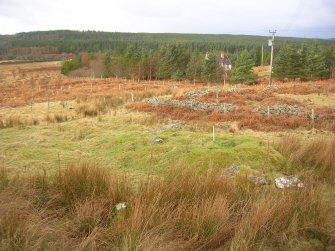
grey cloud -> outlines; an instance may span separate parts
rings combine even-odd
[[[335,21],[335,0],[283,0],[279,1],[261,0],[235,0],[231,1],[213,0],[171,0],[167,1],[143,0],[139,1],[133,0],[97,0],[88,2],[80,0],[60,0],[56,1],[38,0],[0,0],[0,17],[4,17],[1,22],[0,33],[8,32],[12,33],[38,29],[90,29],[111,31],[154,32],[218,33],[240,33],[267,35],[267,29],[277,29],[280,35],[305,36],[335,37],[334,25]]]

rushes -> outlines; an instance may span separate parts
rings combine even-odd
[[[109,186],[109,182],[106,174],[106,170],[90,164],[86,162],[83,162],[78,165],[71,164],[62,172],[56,177],[55,183],[64,202],[68,204],[72,204],[77,201],[98,197],[102,195],[108,194]]]
[[[287,168],[292,170],[297,169],[301,171],[313,170],[315,174],[319,176],[322,179],[324,179],[330,182],[333,182],[335,177],[335,137],[325,138],[320,138],[307,141],[297,137],[291,136],[286,136],[282,138],[277,147],[279,152],[288,158]]]
[[[26,185],[17,187],[13,190],[18,198],[11,207],[4,205],[0,206],[0,226],[3,230],[0,236],[2,248],[7,248],[9,237],[23,249],[32,249],[43,243],[50,249],[61,247],[65,249],[90,248],[120,250],[214,250],[218,249],[227,250],[283,250],[320,247],[324,249],[334,244],[334,236],[332,231],[334,224],[332,215],[333,205],[324,199],[325,187],[315,182],[312,177],[306,181],[307,187],[298,190],[280,192],[274,188],[255,187],[248,185],[247,178],[242,175],[234,179],[224,176],[216,172],[209,172],[205,174],[197,174],[192,171],[179,169],[173,170],[163,178],[153,177],[141,181],[136,186],[126,177],[88,162],[83,162],[76,164],[71,164],[57,174],[43,177],[45,185],[29,186],[30,179],[22,180]],[[19,208],[22,203],[30,205],[20,214],[25,216],[19,225],[5,218],[15,208]],[[29,203],[29,199],[41,193],[45,194],[46,203],[37,205]],[[46,219],[44,224],[27,228],[29,221],[37,216]],[[3,202],[9,190],[14,189],[14,185],[3,190],[0,194]],[[126,201],[127,208],[118,211],[114,205]],[[53,238],[50,238],[50,226],[53,230]],[[21,237],[16,240],[13,236]],[[5,229],[11,227],[9,232]]]

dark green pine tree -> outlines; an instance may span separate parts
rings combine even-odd
[[[188,64],[187,63],[186,74],[187,79],[194,81],[201,79],[201,68],[204,58],[202,54],[198,51],[197,51],[193,53]]]
[[[214,53],[209,53],[207,57],[207,59],[205,59],[202,65],[201,76],[202,81],[207,82],[205,83],[214,82],[218,82],[221,80],[223,73],[220,66],[218,61],[217,58]]]
[[[107,77],[111,77],[113,75],[112,72],[112,61],[111,54],[112,53],[108,52],[104,54],[103,62],[105,67],[104,76]]]
[[[300,57],[301,68],[300,69],[300,76],[297,77],[301,79],[302,80],[308,80],[308,53],[309,47],[305,44],[303,44],[301,48],[301,49],[298,50],[298,53]]]
[[[241,54],[238,57],[235,63],[235,69],[233,69],[232,74],[232,81],[234,84],[241,83],[252,83],[255,81],[255,77],[252,69],[254,65],[254,60],[250,55],[247,50],[243,50]]]
[[[300,79],[304,76],[304,65],[305,51],[302,49],[295,46],[289,46],[287,57],[287,63],[288,71],[287,78],[291,80]]]
[[[334,45],[331,47],[327,48],[323,50],[323,53],[325,57],[326,68],[327,68],[326,76],[327,80],[329,78],[334,78],[335,76],[335,45]]]
[[[307,52],[306,69],[307,69],[306,74],[307,79],[310,80],[316,80],[326,78],[328,74],[328,70],[327,68],[325,55],[318,44],[315,44],[309,48]]]
[[[286,45],[283,45],[276,56],[276,60],[275,58],[273,73],[275,78],[282,81],[286,79],[289,74],[289,67],[287,64],[287,60],[289,52],[289,45],[285,44]]]
[[[138,79],[139,77],[141,54],[141,49],[136,46],[130,46],[127,50],[127,51],[124,58],[124,63],[125,63],[128,74],[127,75],[133,79]]]
[[[186,52],[181,46],[182,45],[174,44],[170,45],[166,48],[164,53],[159,63],[157,74],[158,78],[165,79],[170,79],[175,75],[181,76],[180,75],[181,72],[184,77],[186,68],[189,57]]]
[[[299,49],[288,44],[285,44],[280,50],[276,57],[274,68],[274,77],[279,80],[283,81],[284,80],[293,80],[297,78],[304,79],[306,74],[304,69],[306,58],[306,51],[304,47]]]

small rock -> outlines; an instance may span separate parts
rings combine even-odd
[[[163,139],[157,136],[155,136],[151,138],[152,143],[156,144],[161,143],[163,143]]]
[[[275,179],[275,184],[277,188],[282,189],[296,187],[301,188],[305,186],[298,176],[290,176],[288,177],[279,177]]]
[[[239,173],[240,171],[239,167],[236,165],[234,164],[232,165],[225,170],[227,172],[230,174],[234,174],[234,175]]]
[[[123,209],[127,208],[127,206],[126,202],[122,202],[117,204],[116,205],[115,207],[117,211],[123,210]]]
[[[256,185],[260,186],[263,185],[267,185],[271,184],[271,181],[266,177],[268,176],[258,176],[250,175],[248,178],[248,180]]]

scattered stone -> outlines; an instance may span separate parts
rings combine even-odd
[[[193,90],[191,91],[190,91],[186,93],[185,92],[185,96],[190,97],[198,97],[203,96],[209,93],[211,93],[207,90]]]
[[[234,164],[232,165],[225,170],[227,173],[232,174],[234,175],[239,173],[240,171],[239,167],[236,165]]]
[[[303,116],[305,115],[305,111],[303,107],[296,105],[281,104],[277,104],[269,107],[260,107],[256,108],[252,111],[257,112],[258,112],[263,115],[271,115],[278,116],[282,115],[297,116]]]
[[[258,176],[250,175],[248,178],[249,181],[258,186],[265,185],[270,185],[271,183],[271,182],[268,178],[267,176]]]
[[[146,102],[156,106],[171,106],[183,108],[190,108],[197,111],[200,110],[210,110],[223,113],[231,111],[235,109],[235,105],[227,103],[223,105],[218,104],[214,103],[208,103],[200,102],[194,99],[183,100],[165,99],[158,97],[153,97],[143,100]]]
[[[165,131],[163,130],[172,129],[181,129],[181,126],[177,124],[166,124],[168,125],[164,125],[160,130]]]
[[[163,143],[163,139],[157,136],[155,136],[151,138],[152,143],[156,144],[161,143]]]
[[[127,206],[126,202],[124,202],[116,204],[115,208],[116,208],[117,211],[119,211],[127,208]]]
[[[301,188],[305,186],[298,176],[289,176],[287,177],[279,177],[275,179],[275,184],[277,188],[282,189],[296,187]]]

